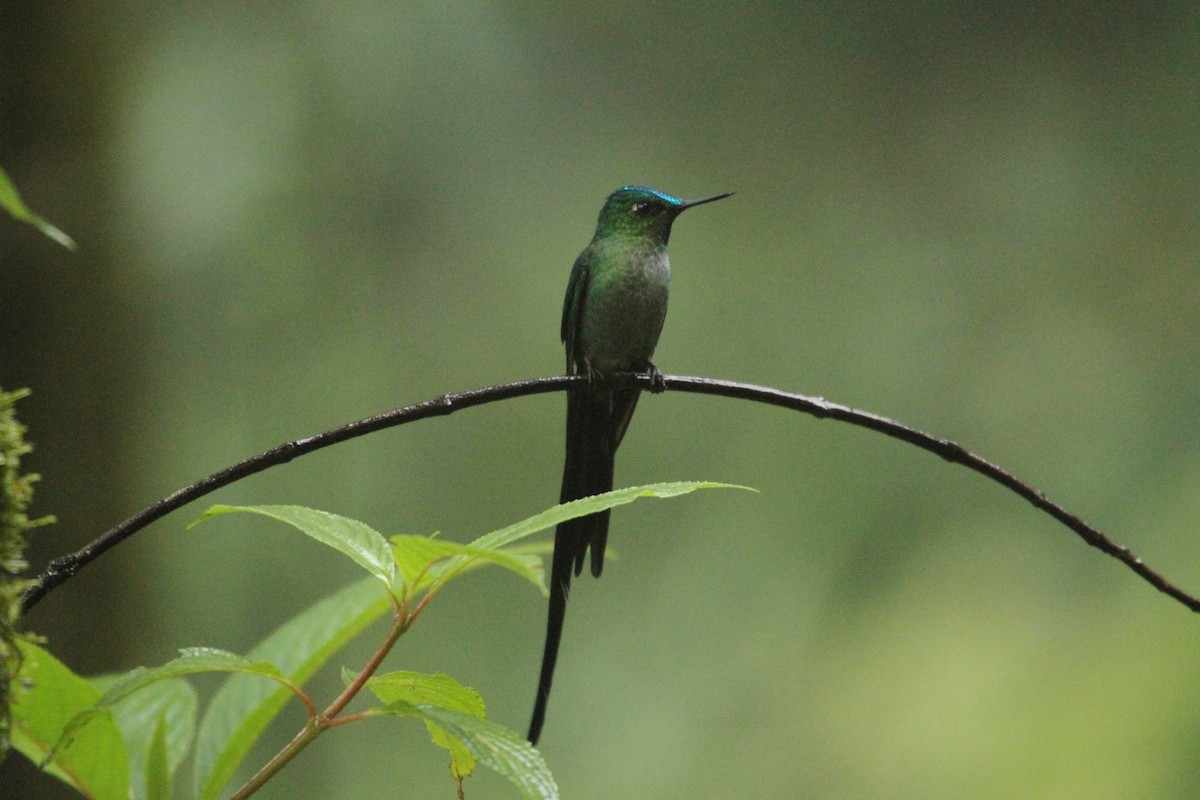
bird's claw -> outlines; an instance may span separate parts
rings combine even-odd
[[[660,370],[652,363],[649,365],[648,372],[650,377],[651,383],[650,391],[655,394],[666,392],[666,382]]]

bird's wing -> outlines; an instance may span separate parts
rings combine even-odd
[[[561,326],[561,338],[565,345],[568,373],[572,373],[582,360],[577,357],[576,339],[580,322],[583,316],[583,310],[589,278],[590,258],[590,247],[581,252],[573,266],[566,291],[564,302]]]

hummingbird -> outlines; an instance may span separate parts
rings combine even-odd
[[[601,209],[594,236],[575,261],[566,290],[561,325],[568,374],[587,375],[587,382],[568,391],[565,462],[559,503],[563,503],[613,490],[614,455],[626,432],[641,391],[635,388],[603,389],[593,386],[594,378],[621,372],[650,373],[656,393],[665,389],[662,376],[651,360],[666,317],[670,278],[667,248],[673,222],[684,210],[730,196],[731,191],[688,201],[645,186],[625,186],[611,193]],[[527,739],[536,745],[542,729],[564,624],[566,605],[572,577],[580,575],[589,550],[591,575],[600,577],[611,513],[607,510],[558,524],[552,561],[548,620],[539,684]]]

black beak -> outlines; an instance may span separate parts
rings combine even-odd
[[[698,199],[686,201],[681,205],[677,207],[677,211],[682,211],[693,207],[725,198],[731,196],[735,192],[725,192],[718,194]]]

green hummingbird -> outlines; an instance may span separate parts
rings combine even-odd
[[[561,326],[568,374],[587,375],[588,383],[568,391],[566,454],[560,497],[562,503],[609,491],[613,488],[614,455],[628,427],[640,393],[638,389],[602,389],[591,386],[594,376],[623,372],[650,372],[658,392],[662,390],[662,376],[651,360],[664,323],[668,301],[670,274],[667,246],[673,222],[684,210],[730,196],[729,192],[687,201],[644,186],[625,186],[609,195],[600,213],[593,238],[574,263],[566,291]],[[548,620],[539,684],[528,739],[535,745],[543,727],[564,622],[571,577],[580,574],[589,548],[591,573],[600,577],[611,512],[605,511],[561,523],[557,526],[551,572]]]

